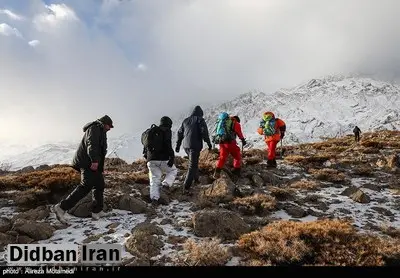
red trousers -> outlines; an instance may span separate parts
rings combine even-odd
[[[221,169],[224,165],[230,153],[232,155],[234,160],[233,163],[233,167],[236,168],[241,168],[241,152],[239,147],[236,143],[236,141],[231,141],[233,142],[227,143],[219,144],[219,159],[217,162],[216,167]]]
[[[268,151],[267,158],[268,160],[272,160],[276,158],[276,147],[279,141],[272,140],[272,141],[265,142],[267,143],[267,153]]]

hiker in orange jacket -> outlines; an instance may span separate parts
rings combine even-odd
[[[279,141],[284,137],[286,130],[286,125],[284,121],[278,118],[275,118],[274,112],[265,112],[263,115],[262,120],[259,127],[257,131],[260,135],[264,135],[264,141],[266,142],[268,150],[267,157],[267,167],[272,168],[277,168],[276,157],[276,147]]]
[[[241,151],[236,141],[236,136],[238,136],[242,143],[242,146],[246,145],[246,141],[243,135],[240,123],[240,117],[236,116],[231,117],[232,123],[232,131],[233,139],[228,141],[224,141],[219,144],[219,159],[216,164],[216,169],[213,177],[218,177],[230,153],[233,158],[233,165],[234,169],[233,169],[232,173],[240,177],[241,167],[241,162],[242,158],[241,155]]]

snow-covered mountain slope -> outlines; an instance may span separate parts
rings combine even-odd
[[[400,105],[400,86],[368,78],[335,76],[331,76],[321,79],[313,79],[294,88],[288,89],[283,89],[271,94],[266,94],[259,92],[251,92],[243,95],[229,102],[209,108],[205,110],[205,117],[211,131],[214,127],[218,113],[225,111],[233,115],[239,115],[244,133],[248,140],[258,146],[265,146],[260,137],[256,132],[262,113],[266,111],[273,111],[276,117],[283,119],[287,126],[287,132],[284,140],[285,144],[317,141],[324,137],[333,137],[351,133],[355,125],[359,126],[362,131],[370,130],[395,129],[400,129],[400,121],[398,109]]]
[[[203,107],[205,116],[210,132],[213,130],[218,113],[225,111],[233,115],[239,115],[244,133],[250,147],[266,147],[261,137],[256,132],[262,113],[266,111],[272,111],[287,123],[287,132],[283,144],[290,144],[317,141],[324,137],[333,137],[351,133],[355,125],[359,126],[362,131],[389,129],[400,129],[400,119],[398,109],[400,105],[400,86],[398,85],[372,79],[354,76],[329,76],[319,79],[313,79],[294,88],[277,90],[277,92],[268,94],[255,91],[247,93],[227,102],[209,107]],[[77,144],[48,144],[20,154],[6,157],[0,157],[0,161],[11,163],[15,170],[28,165],[37,166],[44,164],[67,163],[71,162]],[[118,138],[109,139],[109,146],[108,157],[119,157],[129,162],[142,157],[142,146],[140,142],[140,134],[126,134]],[[176,139],[176,132],[185,116],[189,116],[187,115],[173,119],[173,143]],[[183,155],[182,149],[179,155]]]

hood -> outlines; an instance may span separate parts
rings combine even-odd
[[[103,126],[103,123],[98,120],[91,122],[86,124],[83,128],[83,132],[86,132],[87,129],[93,125],[97,124],[98,125]]]
[[[275,117],[274,113],[272,112],[265,112],[263,115],[263,120],[266,121],[271,120],[269,119],[274,119]]]
[[[172,120],[169,117],[165,116],[163,116],[160,120],[160,127],[166,127],[171,128],[173,123],[172,124]]]
[[[204,117],[203,116],[203,111],[201,107],[199,106],[195,106],[195,107],[191,115],[192,116]]]

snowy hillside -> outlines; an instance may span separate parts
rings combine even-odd
[[[306,83],[291,89],[283,89],[271,94],[266,94],[259,92],[250,92],[222,105],[217,105],[205,111],[206,119],[210,130],[214,127],[218,112],[225,111],[231,114],[240,116],[245,137],[257,146],[265,146],[256,132],[262,113],[266,111],[273,111],[277,117],[283,118],[287,125],[287,132],[284,140],[285,144],[317,141],[324,137],[333,137],[351,133],[355,125],[359,126],[362,131],[388,129],[400,129],[400,120],[398,110],[400,103],[400,86],[367,78],[335,76],[319,79],[313,79]]]
[[[369,78],[336,76],[329,76],[321,79],[313,79],[292,89],[282,89],[274,93],[267,94],[253,91],[242,95],[228,102],[210,107],[203,107],[210,132],[214,129],[215,120],[219,112],[225,111],[240,116],[244,133],[250,146],[265,147],[261,137],[256,132],[260,118],[263,112],[268,110],[274,112],[276,116],[281,118],[287,123],[287,133],[283,144],[288,144],[317,141],[324,137],[333,137],[351,133],[354,125],[358,125],[362,131],[388,129],[400,129],[400,121],[398,109],[400,105],[400,86]],[[17,155],[0,157],[0,161],[12,163],[14,170],[29,165],[36,166],[43,164],[70,163],[77,144],[49,144]],[[116,139],[109,139],[109,157],[119,157],[129,162],[142,157],[142,147],[140,141],[140,134],[126,134]],[[174,143],[176,139],[176,132],[183,118],[173,119]],[[183,151],[178,155],[183,155]]]

